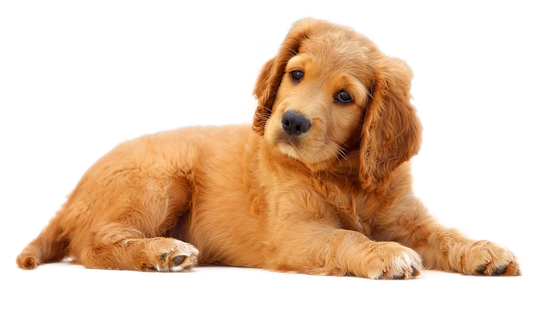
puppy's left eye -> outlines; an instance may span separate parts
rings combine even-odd
[[[290,72],[291,77],[294,82],[300,82],[304,76],[304,73],[301,71],[297,70]]]
[[[353,100],[351,95],[345,91],[340,91],[335,97],[336,100],[344,104],[347,104],[352,102],[352,100]]]

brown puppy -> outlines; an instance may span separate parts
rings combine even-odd
[[[264,66],[255,88],[255,94],[259,101],[252,126],[193,127],[158,133],[121,144],[94,164],[85,174],[61,209],[37,238],[16,258],[20,268],[31,269],[43,263],[58,261],[69,255],[88,268],[172,271],[180,271],[196,264],[224,264],[317,274],[343,275],[348,274],[372,278],[410,278],[419,274],[422,266],[467,274],[519,275],[519,265],[511,252],[487,241],[474,241],[438,224],[412,192],[409,160],[420,150],[421,125],[413,107],[409,102],[412,73],[403,61],[385,56],[370,40],[351,29],[319,20],[305,19],[296,23],[285,39],[278,54]]]

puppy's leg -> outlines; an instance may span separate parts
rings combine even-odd
[[[509,250],[488,241],[474,241],[460,234],[457,230],[445,228],[439,224],[430,216],[425,207],[418,199],[411,197],[395,206],[390,214],[386,214],[386,219],[381,221],[384,234],[381,238],[387,240],[395,240],[417,251],[422,257],[427,268],[439,269],[447,271],[455,271],[470,275],[504,275],[511,276],[520,274],[519,266],[515,256]]]
[[[76,256],[80,263],[91,268],[139,270],[144,271],[152,270],[161,271],[180,271],[196,265],[199,252],[192,245],[173,238],[162,237],[177,223],[180,216],[188,209],[191,195],[191,189],[186,180],[177,177],[169,178],[158,175],[153,178],[145,176],[136,176],[130,177],[122,179],[122,189],[117,190],[109,196],[104,204],[107,208],[105,213],[96,224],[92,226],[81,247],[74,247]]]
[[[271,268],[281,271],[296,271],[311,274],[334,275],[344,275],[349,274],[374,279],[407,279],[418,275],[422,267],[421,258],[417,253],[408,248],[393,242],[374,242],[358,232],[333,228],[315,224],[303,224],[297,223],[289,228],[289,236],[280,236],[280,245],[275,249],[271,259]],[[282,227],[282,231],[286,230]]]
[[[172,238],[156,237],[148,238],[142,233],[132,228],[117,224],[109,224],[101,229],[95,237],[95,243],[86,247],[80,258],[81,263],[90,268],[115,269],[120,269],[146,271],[160,271],[171,272],[189,269],[197,264],[198,249],[189,244]]]

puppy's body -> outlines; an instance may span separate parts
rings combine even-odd
[[[250,174],[250,167],[256,166],[257,151],[252,149],[257,141],[249,126],[228,126],[224,127],[189,127],[142,137],[122,144],[103,157],[87,171],[66,203],[51,223],[59,222],[69,242],[70,253],[78,260],[84,260],[93,243],[109,236],[110,230],[102,231],[112,224],[120,224],[110,240],[115,244],[132,236],[130,229],[142,238],[164,236],[175,237],[191,243],[203,251],[209,251],[200,256],[199,260],[204,263],[221,262],[245,266],[262,266],[261,262],[245,256],[260,253],[262,247],[257,224],[258,218],[250,212],[251,201],[261,188],[256,185],[246,185],[245,181],[257,181]],[[97,264],[85,264],[90,267],[102,267],[97,259]],[[131,269],[143,269],[137,266]]]
[[[407,278],[417,275],[422,266],[471,274],[519,274],[519,267],[511,252],[486,241],[475,242],[436,223],[412,192],[409,161],[420,149],[421,125],[408,99],[412,73],[403,62],[386,56],[369,40],[351,29],[308,18],[296,24],[286,38],[278,55],[264,66],[254,91],[259,103],[252,126],[192,127],[146,136],[121,144],[90,168],[49,225],[16,259],[21,268],[33,268],[42,263],[59,260],[70,255],[87,267],[142,270],[179,271],[199,263],[214,263],[308,273],[341,275],[348,274],[373,278]]]

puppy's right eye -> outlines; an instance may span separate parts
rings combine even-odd
[[[291,78],[294,82],[300,82],[304,76],[304,73],[301,71],[297,70],[290,72]]]

